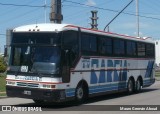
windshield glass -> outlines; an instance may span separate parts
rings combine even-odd
[[[11,45],[10,67],[11,72],[12,71],[19,72],[31,72],[35,73],[54,74],[59,74],[60,59],[61,55],[60,42],[60,37],[59,33],[17,33],[13,34],[13,37]]]
[[[27,48],[27,46],[19,46],[15,47],[14,45],[14,48],[12,48],[13,53],[12,64],[14,66],[28,65],[29,56],[26,54]]]
[[[17,46],[19,47],[14,47],[12,48],[13,52],[12,56],[13,54],[12,62],[11,66],[27,66],[28,69],[29,70],[25,72],[29,72],[40,73],[53,74],[57,74],[59,73],[60,59],[61,54],[60,52],[60,48],[58,47],[52,47],[40,46],[36,47],[28,46]]]
[[[60,51],[59,47],[33,47],[32,50],[32,56],[31,58],[33,65],[31,70],[32,72],[45,73],[55,74],[59,73],[60,57]]]
[[[59,33],[13,33],[12,44],[39,44],[54,45],[60,45],[61,41],[61,37],[60,39],[61,34]]]

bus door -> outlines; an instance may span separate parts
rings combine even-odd
[[[70,61],[70,51],[68,50],[63,50],[62,53],[62,79],[63,83],[69,83],[70,81],[70,64],[71,66]]]

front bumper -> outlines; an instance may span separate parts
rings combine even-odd
[[[6,86],[6,88],[7,96],[12,97],[26,98],[28,99],[41,100],[51,102],[60,102],[68,100],[66,99],[65,90],[55,90],[45,89],[29,88],[20,87],[10,86]]]

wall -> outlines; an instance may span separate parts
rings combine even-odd
[[[156,52],[156,62],[157,66],[160,66],[160,40],[156,40],[155,43],[156,49],[155,54]]]

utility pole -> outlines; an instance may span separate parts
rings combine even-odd
[[[60,24],[62,22],[63,18],[62,12],[61,9],[62,4],[61,6],[61,0],[51,0],[51,7],[50,20],[51,23],[59,23]]]
[[[136,0],[136,12],[137,24],[137,37],[139,37],[139,0]]]
[[[47,10],[46,12],[47,6],[47,1],[45,0],[44,3],[44,11],[45,9],[44,13],[45,19],[45,24],[47,21]]]

